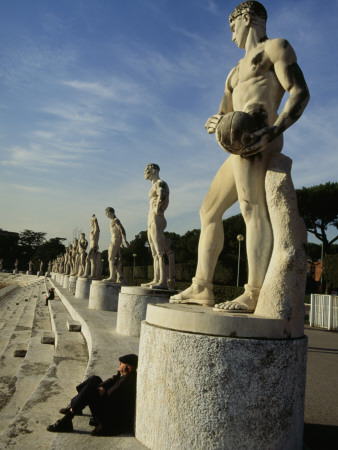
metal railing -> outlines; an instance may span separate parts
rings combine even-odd
[[[338,296],[330,295],[311,294],[310,322],[310,326],[315,326],[325,328],[329,330],[338,330]]]

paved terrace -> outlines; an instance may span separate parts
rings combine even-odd
[[[104,379],[116,373],[118,356],[128,353],[138,353],[138,338],[122,336],[115,332],[117,313],[106,311],[88,310],[88,301],[76,299],[54,281],[40,277],[24,275],[12,275],[0,273],[0,282],[10,283],[13,289],[2,299],[0,293],[0,448],[56,450],[73,449],[145,449],[131,434],[117,437],[91,437],[88,423],[90,415],[87,409],[84,415],[73,418],[75,433],[48,433],[46,427],[61,417],[57,411],[68,404],[75,391],[74,386],[95,372]],[[305,416],[304,450],[321,450],[337,448],[338,436],[338,385],[337,380],[338,358],[338,333],[306,327],[305,331],[309,339]],[[56,288],[57,298],[45,306],[45,295],[53,283]],[[76,320],[82,324],[82,333],[68,331],[67,322]],[[54,345],[44,344],[40,340],[56,339]]]

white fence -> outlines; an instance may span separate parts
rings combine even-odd
[[[338,330],[338,296],[328,295],[311,294],[310,322],[310,326],[316,326],[329,329],[327,330]]]

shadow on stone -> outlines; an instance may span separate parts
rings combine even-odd
[[[303,440],[309,450],[331,450],[337,448],[338,436],[338,426],[334,426],[317,424],[304,424],[304,436]]]

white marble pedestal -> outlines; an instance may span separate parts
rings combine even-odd
[[[69,277],[69,281],[68,290],[71,294],[75,295],[77,279],[77,276],[73,276],[71,274]]]
[[[114,283],[106,281],[93,280],[90,288],[88,309],[93,309],[111,311],[117,311],[118,301],[119,294],[121,289],[121,284]]]
[[[68,290],[69,288],[69,280],[70,276],[68,275],[64,275],[63,284],[63,288],[64,288]]]
[[[304,404],[307,340],[299,327],[277,319],[266,319],[243,314],[229,314],[213,312],[211,308],[186,305],[149,305],[146,320],[142,322],[139,352],[136,423],[135,437],[148,448],[165,450],[182,449],[215,449],[230,450],[243,448],[254,449],[302,449],[303,439]]]
[[[119,301],[116,330],[118,333],[130,336],[140,336],[141,323],[145,318],[148,304],[155,303],[169,303],[169,297],[177,292],[176,291],[168,290],[153,289],[135,286],[136,287],[124,286],[121,290],[119,297]]]
[[[92,280],[84,277],[79,277],[77,280],[76,286],[75,295],[76,298],[89,299],[90,288],[91,286]]]

